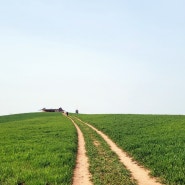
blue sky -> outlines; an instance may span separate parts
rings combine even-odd
[[[68,0],[34,0],[26,1],[20,0],[14,1],[12,0],[0,1],[0,83],[1,87],[0,96],[0,115],[27,112],[34,112],[44,107],[49,108],[57,108],[61,106],[67,111],[74,112],[77,107],[81,113],[126,113],[159,114],[185,114],[185,75],[184,71],[185,67],[185,14],[184,9],[185,5],[185,1],[160,0],[152,1],[143,0],[139,1],[133,0],[119,0],[115,1],[111,0],[98,0],[90,1],[80,0],[76,1]]]

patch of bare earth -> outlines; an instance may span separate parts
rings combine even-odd
[[[138,165],[136,161],[135,161],[130,157],[128,156],[126,152],[125,152],[121,149],[106,135],[100,131],[96,129],[96,128],[89,124],[84,122],[81,120],[77,118],[78,120],[87,125],[94,130],[100,135],[101,135],[103,139],[107,142],[111,149],[113,151],[117,154],[120,160],[126,167],[131,173],[132,177],[137,181],[138,185],[162,185],[161,183],[157,182],[157,179],[152,177],[149,175],[150,171],[146,169],[145,168]]]
[[[83,135],[81,131],[75,122],[69,117],[68,117],[73,123],[75,126],[77,130],[78,136],[78,148],[77,157],[76,166],[74,172],[73,181],[73,185],[92,185],[92,182],[90,181],[91,175],[89,171],[89,166],[88,159],[86,155],[85,142]]]
[[[101,144],[97,141],[94,141],[93,144],[97,147]]]

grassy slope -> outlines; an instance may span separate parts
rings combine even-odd
[[[33,113],[29,114],[25,114],[6,116],[1,116],[0,119],[0,178],[0,184],[5,185],[13,185],[22,182],[31,185],[58,184],[71,184],[73,170],[74,168],[76,155],[77,145],[77,136],[76,131],[74,127],[71,122],[59,113]]]
[[[152,175],[161,177],[166,184],[175,185],[185,185],[185,133],[185,116],[142,115],[79,115],[80,118],[90,123],[107,134],[120,146],[125,150],[132,156],[142,164],[151,169]]]

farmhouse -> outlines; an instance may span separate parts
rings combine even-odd
[[[63,114],[64,110],[60,107],[59,109],[47,109],[45,108],[41,109],[42,111],[47,112],[62,112]]]

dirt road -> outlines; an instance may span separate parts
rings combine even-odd
[[[107,143],[110,146],[111,150],[115,152],[118,156],[120,160],[126,167],[131,173],[132,176],[136,181],[138,185],[162,185],[161,183],[157,182],[157,179],[153,178],[149,175],[150,171],[141,166],[139,166],[137,162],[132,159],[132,158],[128,156],[126,152],[125,152],[121,149],[106,135],[89,124],[84,122],[78,118],[75,119],[77,119],[84,124],[85,124],[89,127],[96,131]]]
[[[90,181],[91,175],[89,172],[89,166],[88,159],[86,155],[85,145],[85,141],[83,135],[81,131],[75,122],[69,117],[68,117],[73,123],[75,126],[77,130],[78,136],[78,149],[76,165],[74,172],[73,181],[73,185],[92,185],[92,182]]]

